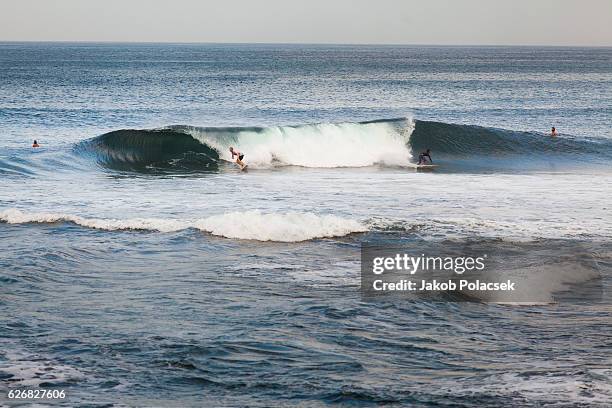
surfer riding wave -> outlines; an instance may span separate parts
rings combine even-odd
[[[425,152],[420,153],[419,158],[418,165],[422,165],[433,164],[433,162],[430,154],[431,152],[432,151],[428,148]]]
[[[239,150],[235,149],[232,147],[230,147],[229,150],[232,156],[232,160],[233,160],[235,155],[237,157],[236,162],[240,167],[242,171],[246,166],[242,160],[244,158],[244,154],[242,154]]]

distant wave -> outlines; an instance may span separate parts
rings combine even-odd
[[[563,159],[567,163],[583,160],[612,159],[612,142],[605,140],[597,141],[565,137],[552,138],[543,134],[428,121],[415,121],[405,118],[364,122],[328,123],[292,126],[257,127],[199,127],[179,125],[153,130],[117,130],[80,143],[76,149],[80,153],[92,155],[97,162],[112,169],[143,171],[216,171],[221,163],[231,161],[229,146],[235,146],[247,155],[245,160],[251,168],[265,168],[283,166],[297,166],[317,168],[384,166],[414,166],[415,157],[423,150],[431,148],[434,156],[451,163],[470,162],[482,164],[489,160],[505,160],[515,162],[517,166]]]

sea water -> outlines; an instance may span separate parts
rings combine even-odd
[[[0,386],[4,399],[9,389],[48,388],[67,390],[63,404],[314,406],[330,403],[509,406],[606,406],[612,398],[610,329],[612,152],[612,48],[441,47],[167,44],[0,43]],[[496,248],[506,263],[532,280],[534,290],[549,296],[571,284],[578,292],[596,281],[602,294],[598,301],[523,305],[448,301],[443,297],[365,302],[359,293],[361,245],[402,245],[415,251]],[[423,173],[415,168],[419,153],[430,147],[437,169]],[[231,160],[230,145],[244,153],[249,170],[242,173]],[[561,134],[554,139],[547,134],[553,125]]]

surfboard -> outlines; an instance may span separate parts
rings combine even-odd
[[[433,169],[438,167],[438,165],[432,164],[423,164],[419,165],[416,165],[416,168],[419,169]]]

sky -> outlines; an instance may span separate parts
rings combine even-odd
[[[419,44],[480,45],[557,45],[612,46],[612,0],[283,0],[226,0],[218,1],[196,0],[0,0],[0,41],[66,41],[278,43]]]

